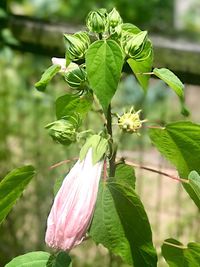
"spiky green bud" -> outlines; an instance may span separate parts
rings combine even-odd
[[[147,42],[147,31],[142,31],[137,34],[125,34],[122,39],[122,46],[124,51],[127,56],[133,58],[137,58],[143,50]]]
[[[121,17],[118,11],[114,8],[113,8],[111,12],[108,14],[108,18],[110,27],[114,28],[119,25],[123,23],[121,22],[123,22]]]
[[[86,20],[86,24],[90,32],[101,33],[105,32],[107,30],[108,26],[108,15],[105,9],[100,9],[96,11],[91,11],[88,15]]]
[[[66,45],[67,50],[66,52],[66,56],[69,57],[70,60],[74,60],[75,61],[84,58],[86,51],[88,48],[90,44],[90,39],[87,33],[88,32],[78,32],[72,35],[70,34],[64,34]]]
[[[65,79],[67,83],[71,88],[76,89],[82,90],[84,87],[86,83],[86,72],[84,68],[77,68],[73,70],[66,73],[65,78]]]
[[[77,133],[76,133],[79,123],[79,122],[74,119],[73,116],[71,120],[61,119],[53,122],[49,124],[44,128],[48,129],[49,134],[55,141],[64,145],[69,145],[74,142],[76,141],[76,137]]]

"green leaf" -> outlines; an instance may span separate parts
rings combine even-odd
[[[1,223],[10,211],[19,197],[20,197],[23,192],[25,188],[34,176],[35,172],[34,168],[31,166],[26,166],[19,168],[15,169],[8,174],[7,175],[0,183],[0,223]]]
[[[107,182],[100,185],[94,216],[90,230],[90,234],[96,243],[101,243],[113,253],[121,257],[127,263],[136,267],[147,266],[156,266],[157,258],[155,250],[152,243],[152,236],[149,222],[143,206],[139,198],[131,185],[135,179],[133,175],[129,177],[130,181],[130,185],[127,187],[128,177],[124,178],[127,172],[127,166],[123,166],[117,165],[116,176],[113,180],[110,178]],[[124,168],[124,173],[121,169]],[[123,181],[123,178],[127,181]]]
[[[182,101],[183,99],[184,101],[184,90],[183,92],[184,86],[180,80],[174,73],[169,70],[165,68],[159,68],[161,69],[155,68],[153,71],[154,75],[155,75],[162,80],[167,83],[168,86],[172,88]]]
[[[60,71],[61,67],[60,65],[55,65],[57,64],[50,66],[43,74],[40,80],[36,83],[35,82],[35,87],[38,89],[36,90],[43,91],[41,92],[45,91],[47,85],[54,76]]]
[[[26,254],[19,256],[15,258],[7,264],[6,265],[5,267],[34,267],[44,267],[48,266],[47,264],[49,260],[50,254],[46,252],[40,251],[36,251],[38,252],[30,252]]]
[[[118,163],[120,164],[117,164],[116,172],[115,173],[115,177],[116,181],[125,185],[130,186],[133,188],[135,188],[135,184],[136,180],[135,173],[133,167],[130,166],[123,163]]]
[[[150,137],[153,144],[157,147],[161,154],[165,156],[172,164],[174,164],[178,171],[181,178],[187,179],[190,172],[194,170],[200,173],[200,125],[187,121],[171,123],[162,128],[154,128],[149,130]],[[183,183],[183,185],[186,190],[197,206],[200,208],[199,201],[197,194],[192,187],[190,183]]]
[[[75,112],[81,114],[81,115],[85,115],[90,109],[91,108],[93,99],[91,94],[88,94],[80,97],[80,96],[69,94],[65,94],[57,99],[56,102],[56,113],[57,119],[60,119],[66,116],[69,116],[74,114]]]
[[[118,213],[125,235],[129,243],[132,255],[133,262],[135,267],[146,266],[157,266],[157,257],[156,252],[153,246],[152,239],[152,234],[148,218],[141,201],[133,189],[117,182],[116,184],[111,182],[108,186],[114,200],[116,209]]]
[[[126,237],[122,226],[120,220],[119,216],[115,207],[115,203],[114,202],[111,194],[107,185],[102,183],[100,183],[97,201],[94,215],[91,227],[89,233],[90,235],[97,244],[101,243],[113,253],[119,256],[126,262],[132,266],[132,259],[130,246],[128,241]]]
[[[144,59],[145,60],[139,60],[139,61],[132,58],[129,58],[127,61],[132,70],[136,77],[139,83],[145,91],[147,90],[149,83],[150,75],[146,74],[142,74],[145,73],[147,73],[151,71],[153,62],[153,56],[152,47],[150,48],[147,46],[148,47],[144,49],[150,49],[149,53],[148,54]],[[147,43],[151,46],[151,42]]]
[[[103,108],[104,112],[106,112],[109,104],[117,89],[118,84],[121,74],[123,63],[123,55],[120,47],[115,41],[111,40],[106,41],[104,40],[100,40],[95,42],[91,45],[87,51],[86,56],[86,67],[88,78],[90,85],[97,97],[101,104]]]
[[[190,114],[186,107],[185,108],[184,101],[184,86],[182,82],[180,80],[174,73],[169,70],[165,68],[159,68],[161,69],[155,68],[153,71],[154,75],[155,75],[166,83],[169,87],[173,89],[174,91],[178,96],[179,97],[182,109],[182,111],[181,111],[184,116],[188,116]]]
[[[200,261],[200,244],[192,242],[187,245],[187,247],[183,246],[183,244],[178,241],[174,239],[170,238],[170,239],[165,240],[163,245],[162,246],[162,253],[166,261],[170,267],[199,267]]]
[[[48,267],[71,267],[72,265],[70,256],[65,252],[62,251],[56,254],[51,255],[48,261],[47,266]]]
[[[192,171],[192,173],[191,171],[188,177],[189,183],[191,187],[195,193],[198,199],[198,207],[200,207],[200,178],[199,174],[196,171]]]
[[[122,29],[123,33],[125,32],[126,33],[137,34],[142,31],[136,26],[130,23],[123,23],[122,25]]]
[[[86,142],[82,148],[80,152],[80,157],[79,155],[80,160],[83,160],[85,157],[90,147],[91,149],[92,147],[92,158],[93,164],[94,164],[101,160],[104,155],[106,152],[108,148],[108,143],[107,139],[104,138],[99,135],[92,135],[92,136],[88,138]]]
[[[46,252],[40,251],[36,251],[38,252],[30,252],[26,254],[19,256],[15,258],[4,267],[69,267],[71,263],[71,259],[67,253],[63,252],[61,252],[57,254],[52,255]]]

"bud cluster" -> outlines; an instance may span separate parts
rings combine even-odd
[[[88,15],[86,20],[86,24],[90,32],[93,32],[98,34],[102,34],[106,32],[109,32],[111,35],[116,32],[116,35],[119,36],[121,32],[121,28],[120,26],[122,23],[122,19],[118,12],[114,7],[113,10],[109,13],[104,9],[100,9],[96,11],[91,11]]]

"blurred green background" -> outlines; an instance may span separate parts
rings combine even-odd
[[[44,242],[44,236],[47,215],[53,198],[53,184],[57,178],[64,177],[70,167],[68,163],[50,171],[49,167],[57,162],[77,156],[79,148],[75,146],[66,148],[53,142],[43,127],[55,119],[55,113],[54,106],[56,97],[64,94],[69,90],[61,77],[56,77],[48,87],[47,93],[43,94],[36,91],[34,84],[40,77],[42,72],[51,64],[50,58],[35,54],[16,51],[5,45],[3,40],[0,44],[0,175],[2,179],[11,169],[29,163],[35,166],[38,174],[27,189],[21,199],[0,228],[0,266],[4,266],[11,258],[29,251],[47,249]],[[110,9],[114,6],[118,9],[124,21],[133,23],[144,29],[148,29],[150,33],[171,34],[178,26],[180,32],[188,33],[195,36],[200,29],[199,22],[196,10],[200,9],[198,1],[194,1],[185,14],[180,16],[182,24],[177,26],[174,0],[142,0],[138,1],[124,0],[113,1],[109,0],[100,2],[91,0],[86,1],[76,0],[67,1],[61,0],[54,1],[42,0],[11,0],[6,3],[8,12],[50,20],[70,22],[72,25],[83,24],[87,13],[92,9],[103,7]],[[186,196],[182,196],[181,189],[176,186],[174,190],[173,200],[179,205],[169,212],[167,219],[162,219],[163,213],[170,209],[163,203],[161,208],[161,190],[164,186],[161,181],[162,177],[151,178],[146,180],[147,173],[138,172],[138,190],[144,202],[152,224],[155,242],[159,245],[162,240],[163,236],[167,238],[170,234],[187,239],[197,237],[199,234],[196,222],[199,218],[195,209],[188,207],[183,215],[179,211],[182,202],[187,200]],[[134,104],[136,110],[142,108],[145,117],[151,122],[165,123],[165,121],[173,121],[181,119],[179,103],[173,93],[161,82],[152,80],[146,97],[132,75],[124,75],[118,91],[113,101],[114,110],[122,114],[124,105],[128,108]],[[127,157],[141,163],[146,162],[154,164],[160,168],[169,166],[153,152],[145,128],[141,136],[122,136],[120,150],[124,150]],[[91,241],[88,241],[71,253],[75,258],[74,267],[107,266],[125,266],[119,259],[108,253],[106,249],[94,245]],[[86,126],[97,130],[99,124],[94,114],[89,114]],[[187,104],[194,108],[194,115],[197,112],[190,97]],[[193,218],[193,232],[188,231],[192,227],[187,223]],[[151,185],[151,191],[146,192],[147,182]],[[190,92],[197,93],[196,88],[189,88]],[[198,116],[192,118],[198,122]],[[1,8],[6,1],[1,1]],[[160,224],[166,224],[163,229]],[[151,155],[146,160],[146,155]],[[148,196],[152,200],[150,204]]]

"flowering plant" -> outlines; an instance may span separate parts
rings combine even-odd
[[[56,100],[56,121],[49,123],[46,127],[53,140],[63,145],[68,146],[73,143],[79,143],[81,147],[78,161],[66,176],[55,198],[47,221],[46,242],[48,246],[53,248],[56,252],[51,255],[45,252],[29,253],[16,258],[5,266],[9,267],[18,266],[23,263],[38,261],[42,262],[40,266],[52,266],[56,262],[63,266],[69,266],[71,262],[68,252],[83,241],[87,235],[98,244],[102,244],[112,253],[118,256],[129,265],[137,267],[146,266],[152,267],[157,266],[157,253],[153,243],[151,227],[145,209],[135,189],[135,176],[133,164],[117,157],[118,140],[116,132],[132,134],[138,138],[141,129],[147,120],[143,118],[142,110],[135,110],[132,106],[130,110],[119,114],[114,113],[112,109],[112,99],[116,92],[123,72],[123,67],[128,65],[143,90],[147,93],[150,76],[155,76],[165,82],[177,95],[180,101],[182,114],[188,117],[189,113],[184,104],[184,86],[177,76],[165,68],[153,68],[153,46],[146,30],[142,31],[134,25],[124,22],[115,8],[109,13],[104,9],[89,12],[86,22],[87,31],[80,31],[74,34],[64,34],[66,49],[65,58],[52,58],[52,64],[44,73],[35,86],[39,91],[44,92],[49,82],[56,74],[60,74],[66,82],[69,92]],[[168,176],[182,183],[184,187],[196,205],[200,208],[200,179],[198,174],[200,161],[199,154],[194,158],[188,151],[199,151],[199,144],[200,125],[184,121],[166,125],[165,127],[150,126],[149,135],[152,142],[164,156],[176,166],[181,178]],[[182,244],[174,239],[167,239],[162,246],[162,253],[170,266],[181,266],[172,255],[178,253],[175,249],[182,249]],[[92,129],[81,130],[90,110],[94,110],[103,121],[100,132],[95,133]],[[186,246],[187,253],[179,255],[181,262],[185,262],[185,258],[192,258],[193,266],[198,266],[199,255],[194,257],[194,253],[200,248],[198,243]],[[28,177],[32,176],[33,170],[27,169]]]

